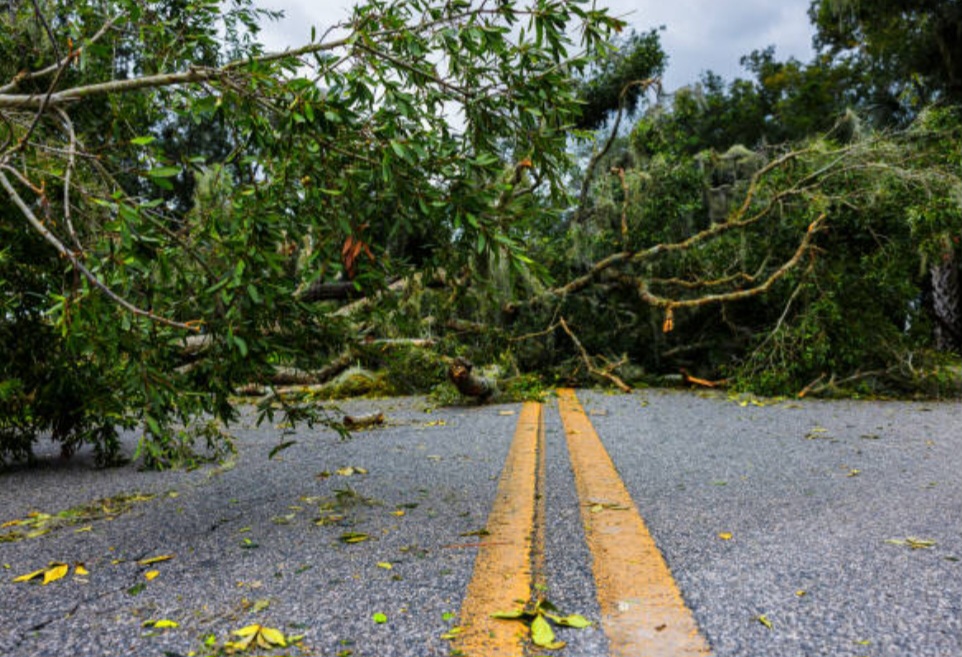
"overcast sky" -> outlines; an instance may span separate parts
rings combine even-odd
[[[703,71],[711,70],[729,80],[747,76],[739,63],[740,57],[774,44],[778,60],[792,56],[806,62],[811,58],[812,29],[806,13],[811,0],[599,0],[599,6],[608,6],[614,15],[622,18],[639,31],[664,26],[660,42],[670,57],[664,86],[668,91],[695,82]],[[270,51],[307,43],[312,25],[317,26],[318,35],[327,27],[348,16],[354,0],[257,0],[260,7],[283,10],[287,16],[282,22],[265,26],[262,38]]]

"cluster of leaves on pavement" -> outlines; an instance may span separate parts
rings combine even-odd
[[[89,531],[93,528],[90,523],[100,520],[109,520],[128,512],[138,504],[154,500],[158,495],[150,493],[129,493],[101,499],[54,513],[47,513],[33,510],[22,518],[16,518],[0,523],[0,543],[10,542],[39,537],[66,526],[83,525],[73,531]],[[168,496],[177,494],[171,491]]]
[[[901,3],[896,24],[891,0],[815,0],[810,10],[819,46],[812,62],[779,61],[772,47],[745,56],[749,78],[726,81],[711,73],[668,96],[657,80],[668,64],[656,30],[629,34],[624,23],[588,1],[371,0],[360,3],[338,25],[283,53],[268,53],[257,39],[262,23],[275,15],[245,0],[229,3],[47,0],[11,3],[0,23],[0,459],[28,459],[39,436],[50,434],[66,454],[90,444],[104,463],[117,458],[120,429],[138,427],[144,463],[157,468],[184,461],[199,439],[216,448],[230,443],[224,431],[187,432],[192,417],[236,419],[235,392],[259,394],[264,418],[336,422],[313,413],[315,399],[349,392],[453,395],[443,371],[456,356],[486,367],[515,394],[536,396],[546,383],[606,382],[623,390],[665,380],[773,394],[949,394],[958,392],[962,321],[959,262],[962,131],[958,7],[949,0]]]
[[[553,626],[583,629],[591,626],[592,622],[579,614],[562,614],[553,603],[545,599],[539,599],[532,605],[526,605],[516,610],[510,611],[500,611],[493,614],[495,618],[522,622],[529,628],[531,641],[536,647],[548,650],[559,650],[566,645],[564,641],[557,640]]]

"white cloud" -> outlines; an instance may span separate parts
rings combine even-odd
[[[703,71],[711,70],[729,80],[746,74],[739,64],[740,57],[774,44],[778,59],[794,57],[802,61],[810,61],[812,29],[807,16],[809,0],[608,0],[597,3],[610,8],[612,15],[624,18],[637,30],[644,31],[664,25],[661,41],[670,58],[664,86],[671,89],[695,82]],[[305,43],[310,39],[311,25],[316,25],[318,35],[331,25],[348,17],[354,2],[350,0],[260,0],[260,7],[285,10],[286,17],[282,22],[266,26],[261,36],[270,50],[278,50]]]

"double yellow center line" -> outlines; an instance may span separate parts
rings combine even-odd
[[[711,654],[708,645],[698,629],[663,558],[599,438],[572,389],[559,390],[559,408],[565,431],[587,542],[591,555],[602,626],[609,640],[609,654],[614,657],[668,657]],[[486,528],[491,533],[479,549],[475,569],[461,612],[462,631],[455,647],[467,657],[522,657],[526,638],[521,624],[493,619],[491,613],[512,610],[530,599],[544,578],[541,561],[544,541],[544,426],[541,404],[524,404]]]

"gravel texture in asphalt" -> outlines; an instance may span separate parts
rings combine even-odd
[[[958,403],[770,401],[682,392],[651,391],[623,396],[586,392],[579,394],[596,427],[718,657],[752,656],[807,657],[959,657],[962,651],[962,408]],[[930,547],[910,547],[909,537],[933,542]]]

